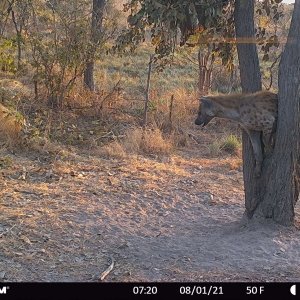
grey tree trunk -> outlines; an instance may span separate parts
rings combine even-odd
[[[95,88],[94,83],[94,60],[87,62],[85,71],[84,72],[84,84],[89,90],[94,91]]]
[[[95,53],[97,49],[97,47],[101,39],[104,9],[106,4],[106,0],[93,0],[92,16],[91,33],[91,47],[88,62],[87,60],[86,68],[84,72],[84,85],[92,91],[93,91],[95,87],[94,84],[94,67]]]
[[[255,43],[254,10],[254,0],[235,0],[235,12],[234,14],[238,56],[242,89],[244,93],[255,92],[261,90],[261,78],[257,48]],[[250,140],[246,132],[243,132],[243,173],[244,177],[245,199],[246,213],[248,217],[252,217],[260,199],[260,180],[254,177],[254,170],[255,162],[252,148]]]
[[[22,40],[22,29],[24,20],[22,19],[19,25],[16,19],[14,9],[11,9],[12,21],[13,21],[16,32],[17,48],[17,54],[18,52],[17,59],[17,70],[20,70],[21,66],[22,46],[21,48]],[[11,2],[10,4],[12,7],[13,3],[13,2]]]
[[[289,36],[289,41],[287,44],[280,63],[279,80],[279,96],[277,130],[275,147],[272,155],[264,159],[263,167],[261,177],[257,178],[254,177],[254,159],[250,142],[246,134],[243,132],[243,149],[244,171],[245,199],[246,213],[250,218],[254,215],[261,217],[270,218],[279,223],[285,225],[289,225],[293,224],[294,216],[294,207],[299,195],[299,179],[300,147],[299,143],[300,135],[300,42],[300,0],[296,0]],[[244,40],[240,40],[237,46],[240,66],[242,88],[244,92],[254,92],[261,89],[260,73],[256,47],[254,40],[254,25],[253,20],[254,0],[236,0],[235,17],[236,34],[237,38],[250,38],[249,43]]]
[[[294,208],[299,196],[300,160],[300,25],[300,0],[296,0],[295,4],[287,43],[281,58],[279,69],[279,90],[278,117],[276,138],[276,142],[272,158],[266,163],[266,171],[265,186],[266,188],[264,198],[259,207],[265,217],[271,217],[277,222],[285,225],[289,225],[293,224],[294,218]]]

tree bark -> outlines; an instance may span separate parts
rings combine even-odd
[[[14,9],[11,9],[12,20],[16,31],[16,33],[17,39],[16,37],[17,43],[17,54],[18,52],[17,59],[17,70],[20,70],[21,64],[22,48],[21,50],[22,34],[22,28],[23,24],[21,22],[18,27],[17,21],[15,15]],[[15,2],[11,2],[10,5],[13,6],[11,5]],[[23,23],[23,20],[22,21]]]
[[[151,79],[152,65],[154,56],[152,55],[150,55],[150,57],[148,67],[147,84],[146,88],[145,103],[144,107],[143,124],[143,129],[145,129],[147,125],[148,117],[148,107],[150,99],[150,83]]]
[[[94,84],[94,67],[95,53],[98,45],[101,39],[102,28],[104,9],[106,4],[106,0],[93,0],[92,16],[91,35],[91,48],[89,58],[87,62],[85,71],[84,72],[84,85],[92,91],[93,91],[95,87]]]
[[[271,159],[266,166],[267,170],[265,197],[261,203],[260,208],[264,216],[273,218],[275,221],[284,225],[289,225],[293,224],[294,218],[294,208],[299,196],[300,160],[300,25],[300,0],[296,0],[287,42],[280,62],[279,71],[278,117],[275,148]]]
[[[255,40],[254,13],[254,0],[235,0],[235,10],[234,14],[238,56],[239,62],[241,82],[243,92],[248,93],[259,91],[262,87],[261,82],[261,78],[258,55]],[[246,215],[251,218],[260,200],[260,179],[255,178],[254,171],[255,162],[251,143],[247,133],[243,131],[243,171],[244,179],[245,199]]]
[[[198,58],[199,76],[198,85],[199,95],[202,96],[207,94],[211,86],[212,70],[212,66],[213,60],[211,56],[210,49],[207,50],[207,53],[205,53],[200,49],[199,48],[198,54]],[[209,59],[210,58],[211,58],[211,60],[210,64],[208,63]]]
[[[293,224],[294,216],[294,206],[299,196],[300,156],[300,145],[299,145],[300,133],[300,29],[299,25],[300,21],[300,0],[296,0],[288,41],[280,62],[279,79],[279,91],[277,127],[275,147],[272,154],[264,157],[262,173],[259,178],[254,178],[254,169],[255,163],[252,148],[248,136],[243,132],[243,149],[245,198],[246,214],[250,219],[253,215],[260,217],[273,219],[274,221],[284,225],[289,225]],[[242,88],[244,92],[254,92],[261,89],[261,80],[256,46],[254,42],[254,24],[253,20],[254,4],[254,0],[236,0],[235,15],[235,20],[236,34],[238,41],[237,45],[240,67],[240,72]]]
[[[94,91],[95,88],[94,83],[94,60],[87,62],[85,71],[84,72],[84,84],[89,90]]]

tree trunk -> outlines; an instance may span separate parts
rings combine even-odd
[[[17,39],[16,37],[17,43],[17,54],[18,52],[17,59],[17,70],[20,70],[21,64],[21,59],[22,51],[21,47],[22,37],[22,25],[24,24],[20,24],[18,28],[17,20],[16,19],[14,10],[13,9],[11,10],[12,20],[13,22],[15,27],[16,33]],[[11,6],[13,3],[12,1]]]
[[[255,38],[254,17],[254,0],[236,0],[235,5],[235,12],[234,14],[238,56],[242,89],[244,93],[255,92],[261,90],[261,77],[257,50],[256,45],[254,42]],[[255,162],[251,143],[247,133],[243,131],[243,171],[244,179],[245,197],[246,215],[251,218],[257,206],[260,199],[260,180],[254,177],[254,170]]]
[[[300,63],[300,0],[296,0],[289,32],[288,41],[286,45],[280,62],[279,71],[278,117],[275,148],[271,159],[266,162],[267,175],[265,179],[266,181],[266,189],[263,200],[259,206],[264,216],[273,218],[275,221],[284,225],[289,225],[293,224],[294,218],[294,208],[299,196],[300,160]]]
[[[17,47],[18,51],[17,60],[17,69],[20,70],[21,66],[22,50],[21,45],[22,37],[21,32],[18,32],[17,37]]]
[[[91,61],[90,61],[86,64],[86,68],[84,72],[84,83],[87,88],[92,91],[94,91],[95,88],[94,83],[94,60]]]
[[[203,53],[205,52],[203,50],[199,49],[198,54],[198,58],[199,76],[198,85],[199,95],[202,96],[207,94],[210,88],[211,84],[212,70],[211,65],[212,67],[212,62],[211,60],[210,67],[208,62],[210,57],[210,50],[208,49],[207,53]]]
[[[296,0],[296,3],[289,35],[289,43],[287,43],[280,65],[279,86],[279,96],[277,130],[275,147],[272,155],[264,158],[262,173],[259,178],[254,178],[254,169],[255,163],[252,148],[248,136],[243,132],[243,149],[245,198],[246,214],[250,219],[253,215],[266,218],[270,218],[279,223],[285,225],[292,225],[294,218],[294,207],[299,195],[299,169],[300,149],[299,142],[300,136],[299,129],[300,123],[299,119],[300,113],[299,105],[300,97],[300,29],[299,25],[300,21],[300,0]],[[240,72],[242,88],[244,92],[254,92],[261,89],[261,80],[256,46],[254,42],[254,24],[253,20],[254,4],[254,0],[236,0],[235,15],[235,19],[236,35],[238,39],[237,45],[240,67]]]
[[[94,89],[94,67],[95,53],[98,45],[101,39],[102,28],[104,9],[106,4],[106,0],[93,0],[92,16],[91,35],[91,48],[89,58],[87,62],[86,67],[84,74],[84,82],[85,86],[89,88],[92,92]]]

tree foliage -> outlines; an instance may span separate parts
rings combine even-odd
[[[55,107],[61,106],[65,94],[71,87],[77,77],[81,75],[84,69],[84,63],[88,58],[90,46],[87,39],[87,24],[88,20],[84,17],[87,10],[85,1],[74,1],[71,5],[69,1],[61,1],[57,2],[49,1],[43,3],[39,1],[31,2],[31,17],[25,25],[26,29],[26,37],[31,49],[32,58],[31,63],[35,71],[34,77],[47,88],[48,103]]]
[[[14,55],[16,47],[15,43],[12,39],[8,39],[0,38],[0,70],[3,72],[12,72],[12,73],[16,72],[16,68],[15,55]]]
[[[202,0],[204,1],[159,0],[152,1],[144,0],[133,0],[124,6],[124,11],[129,12],[128,21],[128,29],[123,31],[122,35],[120,35],[114,48],[115,50],[124,51],[128,50],[133,51],[139,43],[144,42],[148,37],[155,48],[156,59],[163,61],[169,56],[173,54],[175,49],[178,44],[193,47],[199,44],[213,44],[212,51],[214,55],[219,55],[222,59],[224,64],[228,66],[232,66],[233,60],[232,52],[233,44],[225,40],[234,37],[233,17],[233,10],[232,1],[224,1],[216,0],[212,1]]]
[[[99,58],[99,53],[104,52],[103,46],[113,35],[117,27],[116,22],[116,13],[112,4],[109,8],[110,16],[104,19],[103,28],[95,43],[95,28],[92,29],[92,1],[88,0],[63,1],[49,0],[45,1],[37,0],[1,0],[0,5],[1,10],[0,33],[0,66],[3,71],[16,71],[21,64],[21,53],[24,53],[24,59],[22,63],[26,71],[30,73],[35,86],[36,99],[38,95],[38,91],[47,97],[50,106],[59,107],[63,105],[63,100],[74,84],[76,79],[82,76],[88,62]]]
[[[124,7],[124,11],[129,12],[128,21],[128,27],[119,37],[113,50],[124,51],[128,50],[133,51],[142,42],[149,39],[155,48],[156,59],[160,60],[162,65],[170,60],[166,59],[171,57],[177,45],[186,45],[192,47],[202,45],[210,45],[212,55],[220,57],[223,63],[229,70],[233,69],[234,56],[235,50],[234,20],[233,15],[234,5],[234,1],[226,0],[215,0],[211,1],[205,0],[157,0],[153,1],[145,0],[130,0]],[[266,30],[266,26],[271,22],[275,23],[282,17],[283,12],[280,6],[281,0],[264,0],[257,3],[257,14],[261,16],[260,23],[257,27],[256,37],[264,53],[263,60],[269,60],[269,52],[272,47],[280,47],[276,30],[271,34]],[[263,26],[262,17],[266,17],[267,23]]]
[[[256,29],[256,38],[258,41],[258,45],[260,45],[260,49],[263,53],[263,60],[265,61],[269,60],[269,55],[270,49],[279,48],[280,42],[277,30],[277,25],[278,21],[282,18],[284,13],[283,10],[283,6],[279,4],[283,1],[281,0],[264,0],[264,1],[256,3],[256,13],[258,17],[258,22]]]

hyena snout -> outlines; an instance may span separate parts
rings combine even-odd
[[[195,119],[195,124],[198,125],[202,125],[203,123],[203,122],[200,117],[197,117],[196,121]]]
[[[213,117],[208,116],[198,115],[197,119],[195,120],[195,124],[198,125],[199,125],[203,127],[207,125],[212,119]]]

